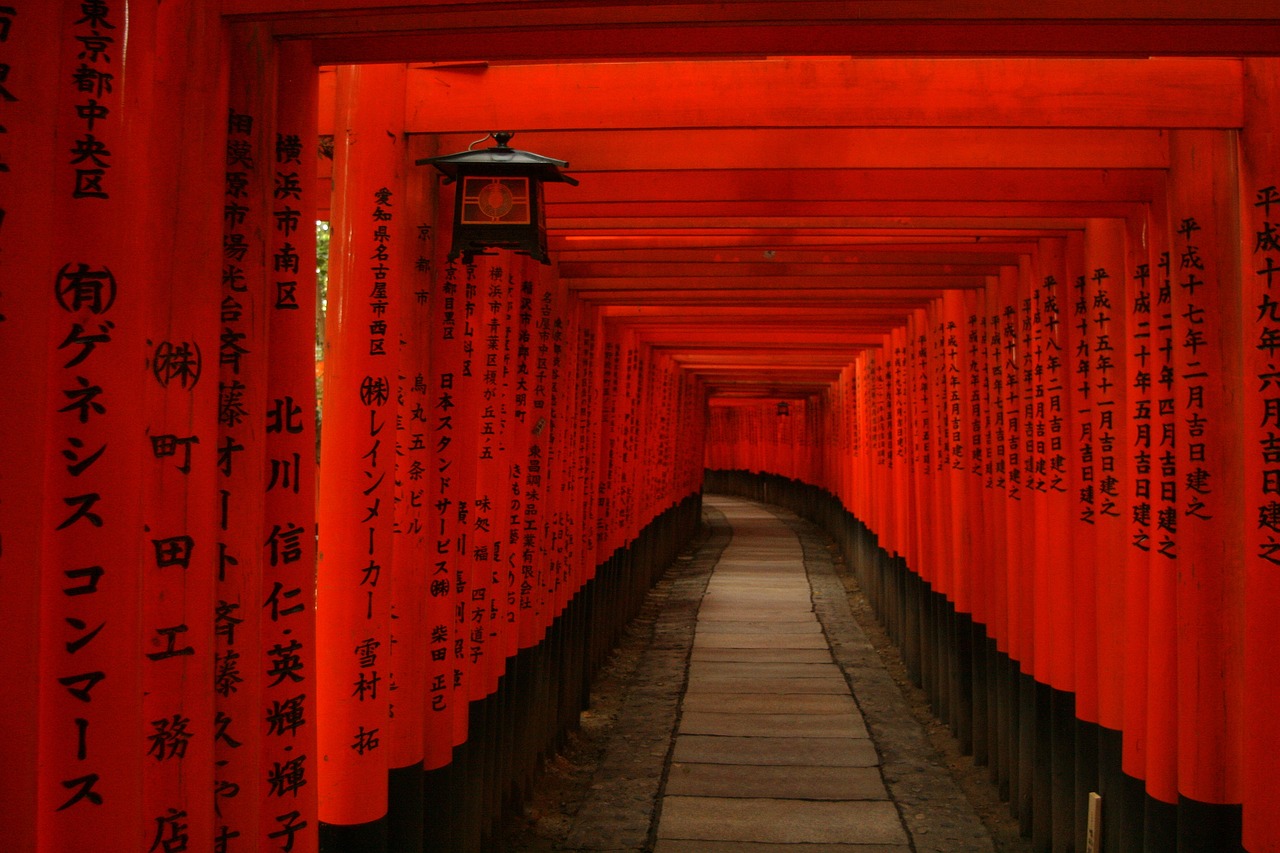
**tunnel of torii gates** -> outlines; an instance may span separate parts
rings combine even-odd
[[[0,0],[0,633],[4,647],[0,832],[11,851],[477,850],[582,709],[587,683],[648,587],[697,530],[703,484],[786,503],[820,521],[842,547],[936,708],[1001,788],[1039,850],[1080,850],[1087,793],[1101,792],[1107,850],[1280,850],[1280,370],[1280,60],[1280,27],[1273,2],[968,2],[593,4],[341,0]],[[417,159],[461,150],[491,130],[517,131],[513,146],[567,160],[580,186],[548,186],[549,265],[504,251],[450,263],[450,187]],[[316,358],[316,219],[333,225],[321,360]]]

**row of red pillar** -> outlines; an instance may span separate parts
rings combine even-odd
[[[818,482],[822,474],[822,460],[826,452],[824,441],[825,425],[817,397],[784,399],[712,398],[709,403],[705,457],[707,468],[713,470],[741,469],[756,473],[771,473],[810,483]]]
[[[1123,769],[1161,803],[1243,804],[1244,845],[1251,851],[1280,850],[1280,774],[1272,758],[1280,741],[1280,687],[1270,660],[1280,639],[1274,617],[1280,549],[1280,374],[1276,373],[1280,325],[1272,283],[1279,271],[1280,179],[1274,101],[1280,76],[1273,62],[1248,62],[1250,99],[1244,132],[1172,131],[1166,193],[1124,219],[1087,220],[1081,230],[1038,239],[1022,261],[978,290],[948,293],[858,358],[822,397],[823,456],[812,480],[795,463],[806,453],[797,435],[780,437],[768,409],[713,408],[709,429],[709,467],[762,471],[802,479],[827,489],[957,610],[972,615],[1025,675],[1073,696],[1078,719],[1123,733]]]
[[[315,220],[328,201],[318,198],[316,70],[305,43],[276,44],[261,27],[232,27],[229,56],[220,55],[219,19],[195,1],[145,5],[104,4],[19,2],[0,8],[0,56],[8,72],[0,249],[7,269],[0,290],[0,431],[6,448],[0,473],[0,633],[7,647],[0,725],[9,733],[0,830],[12,850],[315,850],[321,824],[363,824],[386,815],[388,769],[443,766],[467,736],[467,705],[492,693],[510,657],[536,643],[599,564],[701,482],[699,387],[674,365],[570,295],[551,269],[505,253],[464,265],[446,260],[448,227],[435,176],[413,164],[431,141],[403,134],[402,68],[347,69],[339,86],[328,317],[317,385]]]

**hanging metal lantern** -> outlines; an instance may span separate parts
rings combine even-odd
[[[487,248],[503,248],[526,254],[543,263],[548,264],[542,183],[561,182],[576,186],[578,181],[562,172],[567,162],[512,148],[507,145],[514,133],[495,132],[490,134],[497,144],[492,147],[417,160],[417,165],[433,165],[446,176],[445,183],[457,182],[454,209],[453,236],[449,259],[460,257],[466,262]]]
[[[790,408],[788,402],[784,401],[779,401],[776,406],[777,416],[780,417],[788,417],[790,414]]]

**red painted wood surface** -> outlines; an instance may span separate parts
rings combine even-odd
[[[462,498],[462,489],[453,469],[459,462],[459,446],[454,446],[455,430],[452,422],[457,413],[456,383],[461,367],[463,337],[459,297],[459,266],[445,260],[449,249],[437,222],[431,259],[434,276],[429,294],[430,314],[434,321],[429,328],[429,371],[427,375],[427,422],[424,440],[428,447],[427,478],[430,512],[428,516],[428,602],[426,611],[429,659],[427,665],[428,703],[425,766],[434,769],[450,763],[453,747],[463,739],[455,736],[455,719],[465,715],[466,697],[462,690],[456,651],[456,605],[461,599],[455,584],[459,567],[455,540],[460,528],[455,503]],[[453,209],[451,190],[444,189],[436,197],[435,211]]]
[[[270,260],[283,244],[274,228],[275,142],[275,91],[265,83],[276,78],[275,58],[270,39],[261,26],[235,28],[230,49],[233,69],[229,85],[225,151],[217,162],[224,172],[222,240],[224,255],[218,304],[207,314],[216,318],[218,411],[215,451],[219,501],[213,558],[216,581],[214,612],[215,644],[212,679],[215,713],[226,735],[214,741],[218,836],[263,839],[261,828],[273,801],[291,802],[305,787],[289,785],[287,794],[278,784],[267,798],[273,765],[265,762],[265,746],[273,741],[261,728],[267,690],[283,697],[284,691],[315,680],[315,646],[303,636],[286,638],[271,630],[262,612],[267,565],[292,558],[286,525],[273,535],[261,528],[269,498],[301,486],[301,462],[282,452],[268,462],[266,423],[270,396],[272,273]],[[304,781],[313,772],[314,750],[283,756],[278,748],[271,751],[278,767],[298,771],[291,778]],[[271,675],[277,661],[290,664],[287,678]],[[314,565],[314,547],[307,548],[305,564]],[[291,538],[301,550],[303,526]],[[264,479],[269,466],[274,468],[274,481]],[[305,458],[313,463],[314,444]],[[306,694],[301,688],[288,698]]]
[[[153,545],[139,534],[147,514],[137,486],[146,458],[140,437],[148,421],[146,374],[142,372],[151,325],[148,297],[153,269],[141,240],[153,190],[142,177],[151,152],[146,137],[157,116],[149,96],[151,55],[137,62],[141,84],[132,90],[80,93],[71,75],[84,63],[95,75],[126,61],[112,32],[125,25],[119,12],[85,21],[76,3],[63,2],[54,16],[26,4],[14,27],[53,27],[57,64],[53,124],[61,144],[39,194],[51,199],[56,230],[47,236],[50,252],[35,278],[47,317],[47,339],[32,347],[43,350],[48,387],[40,529],[44,537],[40,631],[25,640],[42,662],[38,686],[40,763],[37,844],[55,849],[143,845],[150,819],[183,802],[176,797],[161,805],[156,786],[181,761],[180,747],[210,720],[199,714],[189,725],[178,686],[187,647],[184,601],[159,601],[150,571],[145,577],[135,567],[155,564]],[[157,760],[143,740],[122,735],[151,729],[144,719],[169,724],[171,712],[179,726]],[[155,41],[155,12],[136,20],[140,43]],[[82,35],[100,49],[79,56]],[[154,702],[144,703],[143,684],[159,690]],[[167,636],[178,638],[175,656],[167,656]],[[211,642],[207,633],[197,641],[207,655]],[[121,239],[120,223],[131,236]]]
[[[386,815],[388,754],[385,743],[390,695],[389,656],[395,461],[397,355],[400,318],[391,299],[407,256],[398,239],[400,218],[413,215],[403,206],[404,153],[397,99],[384,97],[403,85],[403,69],[388,66],[352,69],[340,74],[337,108],[344,134],[335,143],[335,173],[342,177],[335,194],[331,286],[325,336],[324,433],[321,443],[317,599],[317,618],[324,621],[325,635],[317,650],[318,684],[319,817],[325,822],[342,825],[367,823]]]
[[[295,640],[305,649],[314,650],[318,641],[313,586],[315,558],[314,538],[305,534],[315,526],[318,471],[307,462],[316,457],[315,358],[316,273],[309,260],[315,253],[315,212],[320,201],[315,190],[316,157],[307,147],[307,128],[314,126],[317,109],[314,68],[307,43],[278,44],[274,134],[269,143],[272,233],[267,294],[269,345],[265,423],[267,464],[263,472],[268,484],[262,522],[263,580],[256,603],[263,623],[263,651],[288,646]],[[258,778],[263,805],[259,814],[259,830],[266,843],[284,846],[291,836],[297,844],[308,845],[318,830],[317,785],[305,786],[288,799],[288,808],[275,808],[284,798],[271,795],[271,777],[300,755],[317,756],[317,720],[304,709],[317,707],[313,692],[308,696],[294,680],[272,678],[262,696],[259,713],[264,743]],[[287,234],[284,226],[293,211],[298,215],[298,228]],[[291,463],[294,479],[289,481],[283,476]]]
[[[1238,439],[1242,397],[1232,390],[1243,386],[1239,348],[1241,338],[1238,179],[1231,169],[1232,139],[1224,134],[1191,131],[1173,134],[1170,207],[1176,385],[1180,392],[1174,406],[1178,423],[1179,509],[1178,646],[1179,791],[1201,802],[1224,803],[1240,801],[1240,717],[1242,710],[1243,542],[1240,536],[1222,536],[1221,520],[1243,517],[1243,448]]]
[[[1265,3],[1145,5],[960,3],[918,21],[919,4],[876,3],[877,23],[849,22],[839,4],[521,5],[519,20],[490,3],[221,3],[235,26],[193,3],[113,3],[100,13],[68,3],[8,3],[3,17],[0,261],[0,331],[6,456],[0,490],[0,559],[41,569],[8,573],[4,637],[40,648],[5,671],[15,684],[39,683],[37,702],[1,702],[6,727],[33,734],[15,747],[4,830],[21,845],[127,848],[242,829],[304,847],[320,819],[351,824],[380,816],[386,768],[424,759],[438,769],[465,738],[467,702],[490,694],[510,653],[536,643],[600,562],[633,540],[651,518],[697,488],[700,463],[779,474],[826,487],[1037,680],[1073,693],[1079,717],[1124,732],[1124,765],[1158,801],[1243,802],[1248,850],[1275,850],[1273,741],[1270,403],[1276,61],[1237,57],[1275,51],[1275,12]],[[548,194],[554,268],[489,257],[455,280],[452,306],[430,171],[352,190],[368,177],[410,168],[404,154],[460,150],[499,120],[521,131],[516,143],[569,160],[583,184]],[[406,323],[404,358],[388,325],[387,417],[358,402],[356,340],[371,364],[368,264],[376,249],[368,201],[385,184],[403,271],[386,310]],[[309,221],[336,182],[334,265],[322,476],[312,466]],[[368,718],[350,716],[360,646],[397,694],[394,722],[383,691]],[[380,508],[371,558],[337,521],[347,507]],[[326,71],[316,92],[313,61],[405,58],[414,68]],[[314,176],[309,134],[341,127],[338,161]],[[687,51],[679,62],[555,64],[588,48],[631,59]],[[498,492],[509,498],[481,556],[476,525]],[[321,511],[320,604],[310,602],[315,498]],[[350,455],[373,428],[387,437],[378,463]],[[406,95],[384,81],[350,96],[350,76],[404,77]],[[306,694],[306,724],[284,734],[286,705]],[[368,570],[382,582],[334,594],[340,576]],[[448,310],[461,312],[457,345],[440,340]],[[425,494],[414,496],[413,453],[423,456]],[[280,134],[298,137],[297,162],[281,158]],[[413,450],[416,400],[428,452]],[[115,300],[91,302],[111,269]],[[1054,51],[1124,59],[1034,59]],[[384,144],[397,152],[382,162],[361,152]],[[304,650],[328,649],[321,675]],[[129,13],[130,55],[118,38]],[[106,738],[109,725],[144,735]],[[837,58],[876,49],[872,62]]]
[[[1244,503],[1245,539],[1243,740],[1248,745],[1243,756],[1244,839],[1247,850],[1280,850],[1280,828],[1269,816],[1280,812],[1280,792],[1271,777],[1270,760],[1280,742],[1280,721],[1267,709],[1274,708],[1280,693],[1266,649],[1275,647],[1276,622],[1268,604],[1277,600],[1276,548],[1275,507],[1276,468],[1272,442],[1276,434],[1273,333],[1272,304],[1277,301],[1270,283],[1273,268],[1280,266],[1280,247],[1274,239],[1280,215],[1280,204],[1272,205],[1280,159],[1280,134],[1275,111],[1265,106],[1280,94],[1280,65],[1273,59],[1245,63],[1250,86],[1245,125],[1240,144],[1241,172],[1240,201],[1244,367],[1246,388],[1244,399]]]
[[[8,367],[0,373],[0,393],[5,401],[25,400],[25,405],[0,405],[0,430],[8,447],[0,471],[0,565],[41,567],[41,571],[7,572],[9,586],[0,598],[0,637],[15,648],[39,636],[47,560],[41,486],[47,464],[46,445],[53,408],[46,346],[57,346],[51,327],[64,335],[69,327],[44,288],[2,287],[0,293],[0,360]],[[60,111],[64,86],[58,79],[62,8],[58,5],[26,3],[0,15],[0,56],[9,69],[5,88],[15,100],[6,105],[5,136],[0,136],[0,161],[6,168],[0,175],[5,200],[0,203],[0,254],[11,281],[44,281],[56,270],[53,240],[59,205],[47,188],[59,157],[43,141]],[[34,849],[37,843],[41,792],[48,779],[41,779],[39,749],[42,700],[0,703],[0,724],[5,730],[29,734],[12,740],[8,772],[0,775],[0,795],[8,805],[5,831],[19,849]],[[15,684],[43,686],[50,674],[42,672],[38,654],[6,659],[4,676]],[[75,728],[63,728],[62,738],[75,737]],[[18,208],[14,202],[25,197],[27,203]]]

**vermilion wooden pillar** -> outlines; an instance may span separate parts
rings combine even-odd
[[[1005,265],[998,276],[986,289],[983,319],[986,323],[984,363],[986,384],[985,415],[988,447],[984,475],[991,527],[988,558],[991,562],[990,589],[993,604],[991,628],[998,650],[1016,661],[1018,646],[1013,627],[1017,624],[1010,598],[1010,568],[1018,562],[1016,555],[1010,559],[1010,545],[1017,542],[1017,530],[1009,531],[1010,509],[1005,477],[1008,461],[1006,391],[1004,376],[1005,347],[1004,318],[1006,306],[1012,308],[1016,272]]]
[[[952,458],[955,426],[954,415],[958,415],[958,400],[953,411],[951,379],[953,374],[958,381],[958,369],[949,346],[949,339],[954,341],[954,334],[947,327],[956,321],[952,312],[957,302],[939,299],[931,303],[929,325],[929,350],[930,416],[933,426],[931,514],[937,519],[939,535],[934,546],[940,589],[952,603],[956,603],[959,571],[955,555],[955,542],[959,537],[954,527],[950,507],[954,476]]]
[[[1148,584],[1147,683],[1147,737],[1145,834],[1149,847],[1176,845],[1176,808],[1178,785],[1178,690],[1177,667],[1179,619],[1177,596],[1179,526],[1176,398],[1172,280],[1169,220],[1165,197],[1159,194],[1149,206],[1148,225],[1153,300],[1151,358],[1154,444],[1152,452],[1152,546]]]
[[[217,713],[210,690],[217,623],[215,459],[212,445],[217,402],[218,313],[221,295],[217,280],[217,177],[222,161],[220,116],[211,115],[210,103],[172,84],[179,79],[200,80],[219,108],[223,102],[216,19],[190,2],[166,9],[156,6],[155,30],[150,32],[130,13],[127,37],[155,45],[132,55],[154,56],[153,67],[134,66],[124,79],[151,79],[155,118],[146,136],[153,153],[145,161],[147,237],[154,266],[147,339],[148,375],[144,379],[147,419],[142,486],[144,513],[142,534],[144,611],[159,617],[165,629],[164,657],[156,660],[153,647],[143,670],[144,712],[147,752],[143,816],[152,845],[183,844],[188,838],[218,841],[216,811],[226,792],[216,786],[214,756],[218,743],[234,741],[241,731]],[[190,286],[179,291],[170,282],[190,276]],[[191,652],[168,657],[170,635],[177,649]],[[160,48],[182,38],[182,47],[170,53]],[[192,233],[205,235],[187,249]]]
[[[216,312],[218,405],[216,442],[217,534],[213,550],[217,583],[213,614],[216,633],[212,683],[216,714],[226,735],[215,742],[216,834],[228,847],[262,841],[263,814],[275,803],[290,803],[305,787],[314,787],[314,752],[280,757],[276,788],[267,798],[269,766],[263,766],[265,737],[261,727],[264,687],[293,688],[314,678],[314,648],[299,637],[283,641],[273,654],[265,653],[261,607],[264,582],[264,506],[270,492],[300,485],[300,463],[285,456],[275,462],[276,477],[268,491],[266,441],[270,318],[269,285],[272,244],[276,57],[272,40],[263,27],[247,26],[231,29],[229,98],[222,156],[221,288]],[[292,556],[281,529],[271,540],[277,563]],[[288,677],[271,675],[277,661]],[[292,538],[300,550],[303,527]],[[303,457],[312,469],[315,451]],[[300,229],[300,217],[290,227]]]
[[[583,433],[583,445],[580,456],[583,485],[582,501],[584,508],[584,516],[579,535],[583,551],[582,559],[589,578],[594,578],[597,568],[607,555],[600,554],[596,533],[599,521],[599,462],[602,427],[603,375],[603,346],[602,323],[598,308],[579,301],[580,321],[580,351],[583,361],[581,381],[584,398],[578,421]]]
[[[952,585],[952,599],[959,612],[972,616],[974,587],[972,527],[981,525],[975,520],[967,521],[957,513],[957,506],[973,506],[969,498],[974,478],[969,474],[968,467],[972,446],[972,422],[968,399],[971,392],[965,354],[966,324],[967,319],[963,293],[952,292],[943,297],[943,316],[946,327],[942,351],[943,365],[946,434],[941,437],[948,447],[945,475],[949,485],[949,493],[943,496],[940,510],[950,514]]]
[[[1038,455],[1043,466],[1039,476],[1043,511],[1037,513],[1037,541],[1041,543],[1038,558],[1036,630],[1038,679],[1049,686],[1049,756],[1037,755],[1037,765],[1049,765],[1050,789],[1048,808],[1050,812],[1052,850],[1063,851],[1074,845],[1075,757],[1075,718],[1074,603],[1076,495],[1072,492],[1072,410],[1069,404],[1071,368],[1074,355],[1068,343],[1069,311],[1065,238],[1040,239],[1037,252],[1039,372],[1035,386]]]
[[[1179,844],[1226,845],[1240,833],[1238,805],[1241,792],[1241,750],[1243,603],[1243,541],[1238,534],[1243,514],[1243,448],[1239,440],[1243,382],[1241,358],[1239,193],[1234,137],[1220,132],[1176,131],[1171,136],[1169,208],[1172,231],[1172,280],[1178,467],[1178,670]]]
[[[146,390],[142,365],[148,360],[149,284],[155,271],[144,238],[148,230],[147,135],[156,118],[147,49],[124,54],[125,7],[85,17],[78,3],[23,4],[14,26],[53,28],[55,64],[52,91],[28,96],[54,98],[53,135],[45,128],[30,144],[55,147],[52,167],[37,194],[52,201],[52,252],[31,285],[48,313],[47,339],[27,344],[44,355],[49,386],[43,508],[40,529],[44,537],[38,694],[40,727],[39,846],[49,850],[132,848],[149,845],[150,820],[184,804],[173,798],[161,807],[154,784],[163,774],[147,743],[125,733],[145,731],[143,685],[163,683],[164,676],[184,669],[183,657],[210,653],[209,636],[188,637],[183,602],[157,602],[150,594],[141,567],[160,572],[140,535],[145,515],[137,489],[145,458]],[[158,702],[178,715],[159,758],[182,764],[181,748],[201,730],[185,723],[181,698],[168,682]],[[155,43],[155,8],[131,7],[128,27],[138,46]],[[105,73],[117,80],[137,76],[137,86],[105,88]],[[77,75],[91,83],[89,91],[80,91]],[[192,721],[197,727],[209,719],[201,713]],[[203,813],[196,825],[209,828]]]
[[[1125,673],[1121,687],[1123,734],[1121,763],[1126,789],[1124,823],[1134,841],[1142,838],[1144,825],[1142,797],[1148,753],[1148,650],[1151,568],[1154,515],[1155,450],[1158,437],[1153,400],[1153,318],[1154,298],[1151,256],[1152,242],[1147,238],[1148,214],[1147,208],[1126,220],[1127,292],[1124,302],[1126,361],[1122,379],[1126,392],[1125,418],[1130,432],[1123,458],[1125,469],[1125,495],[1129,510],[1123,522],[1126,532],[1126,576],[1123,603]]]
[[[315,540],[317,472],[315,325],[317,294],[315,270],[317,199],[317,153],[313,138],[317,120],[317,75],[307,42],[284,41],[276,45],[275,121],[263,149],[262,178],[269,189],[265,305],[268,356],[265,405],[258,426],[265,434],[262,477],[265,496],[257,546],[262,568],[260,587],[247,603],[261,623],[258,667],[265,676],[256,714],[262,738],[256,786],[260,800],[257,844],[261,847],[286,847],[291,839],[296,849],[309,849],[318,838],[317,783],[307,784],[286,795],[278,778],[291,767],[305,767],[308,780],[318,779],[316,671]],[[288,649],[308,665],[303,682],[279,674]]]
[[[1041,375],[1035,387],[1037,421],[1043,423],[1043,436],[1038,436],[1045,467],[1041,475],[1045,512],[1037,517],[1037,528],[1049,546],[1041,550],[1046,590],[1037,589],[1037,596],[1049,605],[1043,613],[1037,613],[1038,649],[1045,656],[1041,670],[1047,683],[1061,691],[1072,692],[1074,683],[1073,645],[1071,641],[1073,605],[1073,528],[1074,502],[1068,466],[1071,437],[1071,413],[1067,402],[1069,378],[1073,355],[1067,348],[1068,311],[1064,239],[1040,241],[1039,298],[1040,323]]]
[[[1072,600],[1076,607],[1072,626],[1075,657],[1074,683],[1077,717],[1086,722],[1097,722],[1097,678],[1095,574],[1097,557],[1093,523],[1096,519],[1096,413],[1093,408],[1092,349],[1089,339],[1092,330],[1090,285],[1087,277],[1082,232],[1073,232],[1068,237],[1065,255],[1066,281],[1060,286],[1066,347],[1066,380],[1071,417],[1067,444],[1071,475],[1073,562]]]
[[[963,382],[962,389],[961,431],[964,442],[963,474],[965,502],[973,515],[960,520],[967,531],[966,570],[971,612],[975,621],[989,628],[991,617],[991,603],[987,587],[989,569],[986,524],[989,508],[985,500],[984,473],[986,447],[983,414],[984,391],[982,328],[981,322],[983,291],[971,290],[961,295],[963,323],[960,328],[960,368]]]
[[[1126,404],[1126,322],[1129,274],[1127,268],[1125,221],[1090,219],[1085,226],[1085,274],[1089,281],[1087,313],[1091,325],[1086,339],[1090,349],[1091,406],[1094,414],[1094,530],[1097,552],[1094,592],[1097,632],[1095,641],[1098,667],[1095,677],[1098,693],[1096,747],[1099,758],[1099,773],[1095,786],[1108,805],[1107,837],[1112,847],[1118,846],[1123,800],[1120,784],[1121,734],[1124,725],[1123,702],[1127,661],[1125,653],[1128,526],[1131,510],[1125,482],[1127,455],[1131,452]]]
[[[520,324],[528,330],[523,375],[523,403],[521,399],[521,386],[517,385],[517,409],[524,412],[524,427],[530,435],[524,460],[522,485],[523,516],[516,562],[520,567],[521,648],[528,648],[542,641],[551,622],[550,575],[543,557],[547,544],[545,528],[549,505],[546,481],[550,427],[548,401],[549,389],[550,315],[546,307],[552,296],[550,274],[541,266],[530,266],[521,285]]]
[[[524,606],[528,598],[522,556],[525,521],[524,472],[533,435],[529,407],[529,336],[531,332],[532,265],[513,270],[509,284],[512,315],[504,349],[505,417],[507,434],[503,497],[507,531],[505,569],[504,612],[509,614],[510,637],[507,642],[507,654],[515,654],[525,646],[531,632],[532,609]]]
[[[12,404],[5,409],[23,419],[0,424],[8,451],[0,507],[0,558],[13,585],[2,622],[33,651],[6,667],[6,681],[29,690],[24,703],[6,702],[6,724],[16,733],[5,824],[6,842],[22,849],[126,848],[212,835],[212,708],[207,688],[211,647],[212,454],[168,457],[174,434],[212,443],[212,301],[216,296],[216,183],[222,118],[207,108],[222,102],[217,63],[218,35],[210,15],[180,2],[162,10],[142,4],[13,3],[0,12],[6,110],[0,159],[4,201],[0,229],[6,272],[0,336]],[[182,317],[173,309],[177,298],[161,284],[181,275],[198,284],[184,295]],[[178,531],[172,565],[155,548],[159,527]],[[155,45],[172,41],[178,20],[189,39],[160,58]],[[179,243],[192,225],[207,238],[194,247]],[[178,76],[198,83],[178,94],[165,84]],[[188,640],[166,654],[168,632]]]
[[[1280,682],[1275,677],[1272,653],[1278,642],[1274,603],[1280,600],[1280,477],[1280,360],[1280,222],[1280,125],[1275,108],[1280,101],[1280,63],[1273,59],[1245,60],[1245,126],[1240,138],[1242,298],[1244,369],[1244,462],[1245,600],[1243,740],[1245,744],[1242,787],[1244,844],[1251,851],[1280,851],[1280,782],[1273,757],[1280,753],[1280,721],[1274,711],[1280,704]]]
[[[455,677],[455,603],[460,599],[454,587],[458,563],[454,541],[458,527],[455,503],[462,493],[455,474],[459,456],[453,423],[457,410],[457,393],[462,354],[460,290],[460,265],[445,260],[447,239],[437,234],[432,256],[433,276],[429,297],[431,324],[426,331],[430,340],[427,382],[427,421],[424,438],[428,448],[428,567],[427,640],[428,658],[427,671],[428,706],[425,750],[427,770],[437,770],[450,764],[456,741],[454,735],[455,703],[466,703],[465,695],[459,690],[461,675]],[[436,204],[438,224],[440,211],[451,209],[451,189],[441,188]]]
[[[386,744],[390,683],[389,655],[396,417],[397,352],[400,330],[398,295],[406,248],[398,244],[401,218],[413,215],[404,207],[403,67],[365,66],[339,70],[330,287],[326,331],[319,513],[317,617],[325,636],[318,649],[318,781],[322,844],[338,849],[378,850],[385,847],[388,762]]]
[[[999,443],[1003,448],[1003,457],[998,463],[996,480],[1004,503],[1005,523],[1004,589],[1009,654],[1017,663],[1022,674],[1033,672],[1035,651],[1031,644],[1029,615],[1024,606],[1030,602],[1025,593],[1032,589],[1033,574],[1024,557],[1024,530],[1029,527],[1031,506],[1021,480],[1021,462],[1024,437],[1022,433],[1022,379],[1020,363],[1021,341],[1020,301],[1027,289],[1025,262],[1021,258],[1018,266],[1006,266],[1002,271],[997,320],[993,311],[993,323],[999,330],[999,348],[993,348],[993,356],[999,369],[1000,401],[995,410],[1001,414]]]
[[[23,647],[41,632],[43,573],[54,571],[46,556],[42,503],[47,451],[50,419],[59,406],[50,406],[51,381],[46,344],[60,344],[49,336],[71,329],[63,310],[50,298],[50,287],[0,287],[0,361],[8,367],[0,373],[0,395],[5,401],[26,400],[28,405],[0,405],[0,434],[7,449],[0,467],[0,564],[7,579],[5,595],[0,596],[0,638],[11,648]],[[61,4],[30,2],[12,3],[0,16],[0,59],[9,69],[4,88],[9,96],[0,141],[0,249],[10,281],[51,282],[58,267],[53,239],[58,212],[68,194],[51,192],[51,176],[61,171],[65,157],[49,142],[56,117],[69,108],[59,52],[63,29]],[[58,783],[40,773],[39,755],[42,701],[0,702],[0,724],[5,731],[31,733],[13,740],[0,782],[0,796],[6,804],[5,832],[16,849],[36,850],[40,795],[46,785]],[[46,691],[39,654],[6,657],[5,678],[18,685],[35,685]],[[76,724],[62,720],[61,736],[76,738]],[[14,566],[38,567],[42,570],[11,571]]]

